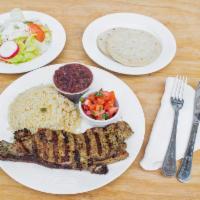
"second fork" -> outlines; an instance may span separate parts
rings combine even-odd
[[[176,174],[176,137],[178,121],[179,113],[180,109],[183,107],[184,101],[183,97],[185,84],[186,84],[187,80],[186,78],[177,76],[174,80],[173,89],[172,87],[172,92],[170,100],[172,106],[174,110],[174,119],[172,131],[171,136],[167,150],[163,163],[162,167],[162,171],[163,175],[168,176],[175,176]]]

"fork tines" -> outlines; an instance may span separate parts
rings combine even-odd
[[[171,97],[177,100],[183,100],[184,89],[186,84],[187,84],[187,77],[177,75],[175,79],[174,80],[173,87],[171,95]]]

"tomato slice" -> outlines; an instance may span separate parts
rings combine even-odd
[[[45,34],[43,30],[41,29],[39,25],[33,23],[29,23],[28,25],[30,30],[32,34],[35,34],[36,39],[41,42],[43,42],[45,38]]]

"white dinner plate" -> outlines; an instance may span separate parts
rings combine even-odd
[[[116,13],[112,14],[109,14],[105,16],[99,18],[90,23],[84,32],[82,40],[83,46],[86,52],[91,59],[98,64],[103,67],[111,71],[112,71],[124,74],[133,75],[141,75],[151,73],[159,70],[163,68],[169,64],[175,56],[176,50],[176,42],[174,37],[167,27],[158,21],[150,17],[138,14],[132,13]],[[98,49],[96,41],[98,35],[103,32],[114,27],[123,27],[142,30],[152,33],[156,38],[158,38],[162,45],[162,51],[159,57],[152,63],[146,66],[142,67],[129,67],[121,64],[113,60],[106,56]]]
[[[9,64],[1,62],[0,63],[0,73],[10,74],[27,72],[38,68],[43,66],[49,63],[53,60],[60,54],[63,49],[65,45],[66,39],[66,34],[64,29],[62,25],[54,18],[46,14],[40,12],[32,11],[23,11],[24,16],[27,21],[35,20],[39,20],[42,24],[47,24],[47,25],[52,33],[52,40],[46,52],[30,61],[24,63],[18,64]],[[4,23],[4,21],[8,19],[10,13],[5,13],[0,15],[0,24]]]
[[[91,91],[97,90],[101,88],[108,90],[114,90],[120,106],[121,118],[122,119],[129,123],[129,124],[134,131],[134,133],[127,141],[127,150],[129,154],[128,158],[122,161],[108,165],[109,171],[106,175],[91,174],[89,171],[80,171],[65,169],[53,169],[30,163],[16,162],[4,161],[0,161],[1,168],[11,177],[18,182],[30,188],[44,192],[56,194],[72,194],[85,192],[102,187],[115,179],[128,169],[135,159],[142,145],[145,131],[145,122],[143,110],[136,96],[130,88],[122,81],[110,73],[95,67],[89,66],[93,73],[94,77],[93,83],[91,87]],[[52,77],[55,70],[59,68],[62,64],[57,64],[35,70],[24,75],[15,81],[9,86],[4,91],[0,96],[0,140],[5,139],[3,140],[12,141],[13,139],[13,133],[9,130],[8,117],[8,110],[10,104],[18,94],[32,87],[42,84],[48,84],[52,83]],[[88,128],[91,128],[89,124],[83,120],[81,120],[81,127],[79,131],[84,131]]]

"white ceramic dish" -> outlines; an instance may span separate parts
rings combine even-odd
[[[104,87],[108,90],[114,90],[121,109],[121,119],[126,120],[134,131],[134,134],[127,141],[127,150],[129,153],[129,157],[122,161],[109,165],[109,172],[105,175],[100,175],[92,174],[86,171],[82,171],[58,169],[52,169],[35,164],[29,163],[18,162],[0,161],[1,168],[11,177],[18,182],[26,186],[39,191],[56,194],[75,194],[90,191],[101,187],[109,183],[114,180],[127,170],[129,166],[133,163],[142,145],[145,131],[145,122],[143,110],[134,92],[122,81],[110,73],[95,67],[88,66],[92,71],[94,80],[90,90],[94,91]],[[5,139],[3,140],[12,141],[13,139],[13,133],[9,130],[8,117],[8,113],[9,105],[18,94],[32,87],[42,84],[52,84],[52,77],[56,69],[65,64],[59,64],[38,69],[24,75],[15,81],[4,90],[0,96],[0,140]],[[85,131],[86,129],[91,127],[85,120],[81,120],[81,127],[78,131]]]
[[[82,108],[82,104],[79,100],[79,109],[82,117],[87,120],[90,125],[99,127],[103,127],[107,125],[118,121],[119,119],[120,121],[120,106],[118,102],[117,100],[118,107],[118,110],[116,114],[111,118],[106,120],[97,120],[93,119],[85,114],[85,113]],[[93,93],[97,91],[97,90],[95,91],[90,91],[86,93],[83,95],[81,96],[83,97],[87,97],[88,95]]]
[[[0,62],[0,73],[10,74],[27,72],[38,68],[43,66],[49,63],[53,60],[60,54],[64,47],[66,40],[66,34],[64,29],[62,25],[54,18],[46,14],[34,11],[23,11],[24,16],[27,21],[30,21],[34,19],[39,19],[39,21],[43,24],[47,24],[47,25],[52,32],[52,39],[51,43],[46,52],[45,52],[40,56],[28,62],[23,63],[15,65],[13,64],[9,64],[2,62]],[[0,23],[2,23],[7,19],[9,18],[9,13],[5,13],[0,15]]]
[[[93,81],[93,77],[92,76],[92,81],[89,86],[85,89],[79,92],[73,93],[66,92],[58,88],[55,83],[54,80],[53,80],[53,84],[57,91],[59,92],[68,98],[75,103],[78,103],[81,96],[89,90],[91,86]],[[81,64],[77,62],[71,62],[73,63],[69,63],[69,65],[74,64]],[[53,77],[51,78],[53,79]]]
[[[150,17],[138,14],[132,13],[115,13],[113,14],[109,14],[105,16],[99,18],[90,23],[83,34],[82,41],[84,49],[90,58],[95,62],[108,70],[124,74],[131,75],[141,75],[151,73],[160,70],[166,66],[171,62],[175,55],[176,51],[176,42],[174,37],[167,27],[158,21]],[[123,27],[143,30],[152,33],[155,37],[159,39],[162,45],[162,51],[159,57],[152,63],[146,66],[142,67],[131,67],[125,66],[119,63],[118,63],[106,56],[98,49],[96,41],[98,35],[103,32],[114,27]]]

